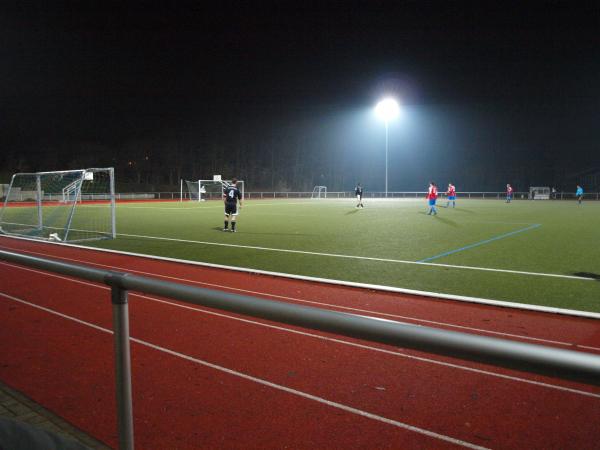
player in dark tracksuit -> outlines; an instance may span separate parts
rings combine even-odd
[[[363,207],[364,207],[363,202],[362,204],[363,189],[360,183],[358,183],[355,189],[355,194],[357,199],[357,203],[356,208]]]
[[[236,233],[236,221],[238,213],[238,200],[240,210],[242,206],[242,198],[241,193],[237,187],[237,179],[234,178],[231,185],[225,187],[223,191],[223,195],[225,207],[225,218],[223,231],[228,231],[228,225],[231,221],[231,231]]]

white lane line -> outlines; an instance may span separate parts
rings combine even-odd
[[[172,242],[176,242],[225,247],[249,249],[263,251],[287,253],[350,259],[355,259],[369,261],[397,263],[402,264],[442,267],[492,272],[507,273],[522,275],[566,279],[590,281],[597,281],[596,278],[558,274],[543,273],[523,271],[466,266],[424,262],[385,258],[370,257],[332,253],[303,251],[299,250],[266,247],[203,241],[141,235],[122,233],[117,233],[118,236],[132,237],[153,240],[158,240]]]
[[[96,251],[109,254],[130,256],[155,261],[164,261],[200,267],[225,270],[244,273],[265,275],[280,278],[305,281],[316,283],[326,284],[387,292],[397,293],[470,303],[489,305],[499,307],[588,318],[600,320],[600,313],[521,303],[451,294],[403,288],[386,285],[380,285],[332,279],[263,270],[218,264],[153,255],[72,244],[58,243],[49,241],[41,242],[35,239],[13,236],[5,236],[0,234],[0,238],[19,240],[36,243],[41,246],[46,245],[54,245],[82,249],[87,252]],[[33,252],[7,247],[5,250],[36,254]],[[427,264],[434,266],[444,266],[440,264]],[[54,258],[60,258],[55,255],[48,255]]]
[[[578,345],[578,347],[591,350],[600,351],[600,349],[599,347],[595,347],[582,345]]]
[[[130,297],[136,297],[170,306],[241,322],[285,332],[336,343],[349,346],[391,355],[403,358],[442,366],[465,371],[512,381],[524,383],[590,397],[600,398],[600,394],[569,388],[563,386],[550,384],[484,370],[441,361],[429,358],[421,357],[410,355],[397,351],[393,351],[368,345],[360,344],[352,342],[288,328],[233,316],[223,313],[206,310],[196,306],[190,306],[145,295],[131,292]],[[24,269],[40,274],[88,286],[96,287],[109,292],[109,287],[100,284],[96,284],[49,273],[43,272],[33,269]],[[4,263],[5,264],[16,268],[21,269],[22,267]]]
[[[486,448],[461,440],[427,430],[349,406],[278,384],[240,372],[183,354],[151,343],[134,337],[130,337],[131,341],[164,353],[237,377],[313,401],[357,415],[440,440],[468,448],[480,450],[486,450]],[[27,305],[92,328],[113,335],[113,331],[93,324],[35,304],[0,292],[0,295],[13,301]]]
[[[199,285],[213,287],[226,290],[287,300],[303,303],[351,311],[363,314],[374,314],[404,320],[409,320],[417,322],[450,327],[454,328],[507,337],[546,343],[570,347],[579,347],[575,343],[559,341],[547,339],[489,330],[461,325],[418,318],[414,317],[356,308],[287,296],[252,290],[231,287],[229,286],[160,274],[133,269],[131,268],[86,261],[74,258],[60,257],[63,260],[106,268],[113,270],[124,271],[143,275]],[[27,253],[45,256],[53,256],[48,254],[37,252],[27,251]],[[6,264],[15,267],[22,268],[22,266],[15,266],[8,263],[4,263],[0,261],[0,264]],[[24,268],[24,270],[34,270]]]

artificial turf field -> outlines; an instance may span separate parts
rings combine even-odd
[[[117,204],[117,239],[94,242],[86,245],[129,252],[291,274],[538,305],[586,311],[600,312],[600,257],[597,252],[600,233],[600,202],[591,201],[580,205],[573,201],[538,201],[518,200],[508,204],[500,200],[458,200],[456,208],[439,207],[438,216],[428,216],[424,199],[366,200],[364,209],[356,209],[354,200],[247,200],[239,216],[237,233],[223,232],[223,206],[221,201],[124,203]],[[79,207],[93,210],[94,205]],[[444,198],[438,205],[446,205]]]

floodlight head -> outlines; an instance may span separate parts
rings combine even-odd
[[[375,111],[378,117],[386,122],[388,122],[394,119],[398,116],[400,112],[400,108],[397,101],[392,98],[387,98],[380,101],[376,106]]]

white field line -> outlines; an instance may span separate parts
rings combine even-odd
[[[106,253],[130,256],[146,259],[172,262],[196,266],[220,269],[252,274],[257,274],[304,281],[373,290],[436,298],[464,302],[482,304],[500,307],[556,314],[566,315],[596,319],[600,319],[600,313],[544,306],[490,299],[409,289],[390,286],[347,281],[268,271],[257,269],[187,260],[130,252],[84,246],[73,244],[51,242],[14,236],[6,236],[0,234],[0,238],[23,240],[40,244],[61,245],[91,251],[97,251]],[[420,265],[443,266],[442,264],[426,263]],[[8,250],[24,252],[9,247]],[[55,255],[51,257],[58,258]]]
[[[551,277],[563,279],[568,279],[590,281],[596,281],[594,278],[568,275],[543,273],[478,267],[412,261],[395,259],[370,257],[332,253],[303,251],[299,250],[244,245],[182,239],[140,235],[122,233],[118,233],[117,236],[133,237],[154,240],[162,240],[172,242],[177,242],[226,247],[249,249],[263,251],[277,252],[329,257],[338,258],[354,259],[370,261],[398,263],[403,264],[453,268],[495,272],[516,274],[521,275],[545,277]]]
[[[338,206],[341,208],[348,208],[348,204],[356,202],[355,198],[341,198],[339,199],[323,199],[319,200],[301,199],[293,200],[295,199],[244,199],[243,208],[257,206],[277,206],[284,205],[313,206],[325,205],[329,208],[333,206]],[[223,208],[219,200],[209,200],[212,204],[201,203],[193,207],[180,207],[174,206],[170,208],[158,206],[135,206],[125,203],[117,203],[117,208],[132,209],[160,209],[172,211],[181,210],[192,210],[196,211],[206,209]],[[379,199],[371,200],[372,203],[376,202],[405,201],[422,201],[422,199],[408,198],[398,198],[396,199]],[[93,208],[101,206],[93,205],[80,205],[83,207]],[[173,202],[164,202],[167,203],[175,203]]]
[[[151,343],[134,337],[130,337],[131,341],[144,346],[218,371],[303,398],[314,401],[318,403],[363,417],[367,418],[433,438],[472,449],[485,450],[486,448],[464,441],[391,419],[349,406],[278,384],[253,376],[186,355]],[[113,331],[56,311],[26,301],[0,292],[0,295],[13,301],[22,303],[29,306],[94,329],[109,334],[113,334]]]
[[[553,384],[535,381],[514,376],[505,375],[499,373],[441,361],[434,359],[405,354],[399,351],[393,351],[368,345],[360,344],[341,339],[324,336],[260,322],[250,319],[246,319],[226,314],[203,309],[201,307],[185,305],[171,301],[163,300],[145,295],[132,292],[129,297],[136,297],[174,307],[223,318],[276,330],[344,345],[418,361],[493,377],[542,387],[600,399],[600,394],[575,389]],[[24,269],[43,275],[68,281],[86,286],[95,287],[103,290],[110,291],[109,287],[99,284],[92,283],[32,269]],[[23,269],[23,267],[7,263],[2,263],[18,269]],[[10,296],[1,292],[0,295]]]
[[[363,309],[299,298],[252,290],[237,288],[229,286],[190,279],[137,270],[126,267],[98,263],[74,258],[60,257],[61,260],[119,271],[121,271],[170,280],[232,291],[253,295],[268,297],[314,305],[321,307],[334,308],[350,311],[360,314],[366,314],[370,315],[374,314],[401,320],[405,320],[439,326],[443,326],[493,335],[539,342],[570,347],[584,347],[571,342],[564,342],[547,339],[483,329],[450,323],[430,320],[409,316],[381,312],[374,310]],[[0,264],[5,264],[9,266],[38,273],[40,272],[32,269],[0,261]],[[40,252],[28,251],[24,251],[24,253],[46,257],[53,257],[53,255]],[[600,348],[592,347],[585,347],[589,349],[600,351]]]
[[[216,208],[221,209],[225,208],[223,204],[219,202],[221,204],[207,205],[200,205],[193,207],[175,207],[169,208],[164,207],[146,206],[134,206],[118,205],[119,208],[130,209],[159,209],[173,211],[187,210],[194,211],[201,211],[205,209],[214,209]],[[307,205],[313,203],[307,202],[297,202],[289,202],[267,203],[252,203],[249,205],[244,201],[242,209],[244,209],[248,206],[269,206],[292,205]],[[95,207],[97,206],[89,205],[86,207]]]

